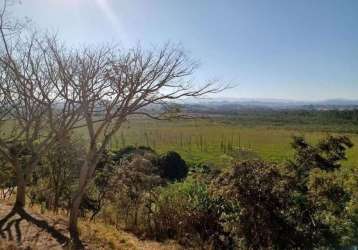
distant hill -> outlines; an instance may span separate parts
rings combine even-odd
[[[255,99],[243,98],[239,99],[231,98],[218,98],[216,99],[204,99],[185,101],[183,103],[184,107],[190,110],[200,110],[205,111],[206,109],[215,110],[232,111],[254,109],[284,110],[287,109],[292,110],[347,110],[358,109],[358,100],[338,99],[333,99],[318,101],[300,101],[281,99]]]

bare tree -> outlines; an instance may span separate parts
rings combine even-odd
[[[80,204],[94,175],[96,165],[111,139],[131,115],[145,115],[152,118],[166,118],[172,102],[184,97],[196,97],[222,90],[209,83],[195,89],[187,79],[193,73],[196,66],[181,49],[167,45],[158,50],[146,51],[138,47],[125,53],[108,46],[100,48],[87,48],[80,50],[67,50],[59,45],[56,39],[40,35],[35,32],[24,32],[23,27],[17,23],[8,23],[6,0],[0,16],[0,101],[2,105],[0,112],[0,124],[6,132],[0,138],[0,152],[14,168],[17,182],[17,195],[15,207],[23,208],[25,204],[25,196],[26,186],[30,175],[47,149],[56,141],[61,139],[73,129],[82,127],[87,130],[89,141],[80,171],[78,191],[74,194],[71,206],[69,225],[70,234],[77,248],[81,248],[77,226]],[[148,111],[150,107],[158,108],[155,113]]]
[[[0,125],[2,132],[0,139],[0,152],[7,161],[11,164],[14,169],[17,187],[15,208],[24,208],[25,201],[26,186],[33,171],[38,164],[41,157],[54,142],[64,137],[77,122],[79,118],[75,111],[79,107],[69,100],[76,94],[68,91],[66,81],[60,73],[58,60],[54,60],[52,51],[59,50],[60,47],[55,39],[34,32],[11,19],[7,11],[8,0],[4,2],[0,15]],[[64,60],[63,64],[70,60]]]
[[[196,66],[185,54],[181,49],[167,45],[161,49],[154,51],[145,51],[140,48],[133,49],[123,54],[114,48],[105,47],[97,49],[84,49],[76,53],[77,66],[76,73],[72,71],[67,73],[64,67],[64,75],[71,76],[71,86],[74,92],[79,93],[77,100],[71,100],[80,105],[83,122],[76,126],[86,128],[89,140],[84,162],[80,170],[78,191],[74,194],[70,215],[69,227],[72,240],[80,248],[80,244],[77,224],[80,204],[88,186],[94,175],[96,165],[111,139],[129,117],[133,115],[144,115],[154,118],[163,118],[169,109],[171,102],[186,97],[196,97],[222,90],[215,87],[210,83],[195,89],[186,78],[193,73]],[[154,105],[158,111],[154,113],[149,111]],[[158,106],[162,107],[159,111]]]

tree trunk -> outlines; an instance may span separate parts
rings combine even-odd
[[[52,206],[53,204],[52,210],[53,208],[53,210],[56,214],[58,213],[59,201],[60,193],[57,186],[56,185],[54,199]]]
[[[26,182],[23,176],[17,176],[17,183],[16,198],[15,207],[18,208],[24,208],[24,207],[26,203],[26,195],[25,197],[26,191]],[[17,175],[21,175],[21,172],[20,174]]]
[[[82,167],[81,167],[79,179],[79,186],[78,190],[74,196],[71,205],[69,223],[69,229],[70,233],[71,241],[73,245],[74,249],[84,249],[84,247],[81,241],[79,236],[78,225],[78,219],[80,211],[80,207],[85,191],[87,183],[88,173],[88,165],[86,161]]]
[[[72,202],[70,213],[69,224],[69,229],[72,243],[74,244],[75,249],[82,249],[84,248],[81,242],[79,235],[78,226],[78,222],[79,210],[83,195],[83,191],[80,190],[75,196]]]
[[[79,181],[79,188],[72,201],[70,213],[69,225],[69,229],[72,243],[74,244],[75,249],[84,249],[84,247],[81,241],[79,236],[78,225],[78,220],[80,209],[80,205],[82,201],[84,194],[85,194],[88,181],[92,176],[95,169],[96,163],[95,159],[89,164],[90,161],[86,160],[82,166],[80,170]]]

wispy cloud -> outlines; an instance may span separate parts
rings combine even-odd
[[[113,9],[111,5],[108,0],[95,0],[95,2],[98,7],[102,12],[107,19],[111,24],[116,33],[125,44],[128,40],[125,32],[122,26],[121,22],[119,18]]]

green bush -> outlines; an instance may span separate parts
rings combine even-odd
[[[134,155],[126,160],[122,160],[120,164],[113,173],[109,181],[106,197],[110,204],[109,206],[112,207],[111,211],[115,211],[117,219],[121,219],[125,227],[125,228],[137,233],[138,233],[144,230],[140,229],[146,226],[146,218],[148,215],[148,208],[146,205],[145,201],[150,195],[152,189],[158,186],[166,184],[164,180],[160,177],[160,171],[158,166],[154,165],[152,160],[152,155],[146,154],[144,156],[140,155]],[[112,216],[107,214],[107,218]]]
[[[291,226],[284,212],[290,209],[290,179],[283,176],[280,171],[277,165],[259,161],[247,161],[236,164],[229,173],[225,173],[216,180],[213,184],[216,194],[225,198],[226,200],[238,203],[238,212],[226,218],[225,225],[239,246],[246,249],[271,249],[273,246],[278,249],[289,249],[294,248],[294,244],[297,240],[297,236],[295,231]]]
[[[188,173],[188,168],[185,162],[178,153],[177,153],[173,151],[169,151],[166,155],[162,156],[159,160],[159,165],[161,169],[162,173],[161,174],[162,177],[171,181],[179,181],[185,179]]]
[[[328,136],[326,139],[322,140],[316,145],[308,144],[303,138],[299,137],[294,138],[293,147],[295,151],[294,159],[288,164],[288,169],[294,176],[295,185],[292,189],[292,207],[290,215],[293,224],[305,240],[305,246],[310,248],[319,247],[342,248],[349,246],[356,245],[358,237],[357,231],[358,225],[356,219],[357,215],[354,209],[349,212],[350,205],[355,202],[354,193],[357,192],[357,188],[349,190],[344,186],[346,181],[341,177],[344,172],[341,161],[346,160],[346,150],[354,145],[346,136]]]
[[[293,160],[286,164],[280,165],[256,160],[239,162],[228,172],[223,174],[213,182],[212,188],[217,195],[223,197],[228,201],[238,202],[238,213],[228,214],[224,223],[226,230],[231,232],[238,246],[247,249],[337,249],[348,248],[358,244],[358,232],[357,185],[356,171],[352,170],[346,179],[342,175],[342,160],[346,159],[346,149],[353,146],[348,138],[331,136],[314,145],[308,144],[302,137],[295,137],[293,144],[295,154]]]
[[[230,206],[221,198],[211,196],[208,190],[207,186],[194,180],[189,179],[184,182],[171,184],[165,187],[159,188],[156,193],[156,196],[151,205],[152,209],[151,218],[151,228],[149,228],[155,238],[159,239],[174,238],[186,245],[200,244],[205,244],[209,245],[214,249],[231,249],[233,244],[232,240],[225,231],[221,223],[221,218],[225,211],[230,210]]]

